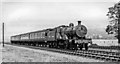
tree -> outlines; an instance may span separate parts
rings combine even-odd
[[[119,32],[120,28],[120,25],[119,27],[120,21],[120,2],[116,3],[113,7],[110,7],[108,12],[107,15],[110,21],[109,20],[109,25],[107,26],[106,31],[108,34],[114,34],[116,38],[120,39],[118,38],[120,38],[118,34],[120,31]],[[119,42],[120,42],[120,41],[119,40]]]

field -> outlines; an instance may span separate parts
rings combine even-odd
[[[48,51],[40,50],[35,50],[27,48],[22,47],[18,47],[9,45],[5,45],[4,49],[3,47],[2,50],[2,62],[104,62],[104,61],[92,59],[90,58],[81,57],[68,55],[64,54],[56,53]]]

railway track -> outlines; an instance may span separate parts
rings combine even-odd
[[[20,46],[34,49],[38,49],[50,51],[55,52],[67,54],[80,56],[85,57],[97,59],[106,61],[111,62],[120,62],[120,53],[118,52],[110,52],[106,51],[92,50],[87,50],[89,51],[81,50],[76,50],[78,51],[70,50],[61,49],[49,48],[45,47],[33,46],[22,45],[12,44],[8,44],[11,45]]]
[[[93,45],[89,46],[89,48],[93,48],[100,49],[109,49],[120,50],[120,46],[100,46],[96,45]]]

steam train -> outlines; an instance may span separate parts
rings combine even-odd
[[[41,46],[43,46],[53,48],[60,48],[65,49],[78,50],[78,49],[82,50],[84,47],[86,51],[87,49],[88,51],[88,44],[91,43],[92,43],[92,39],[90,38],[86,38],[87,30],[87,29],[83,24],[82,26],[81,21],[78,21],[78,25],[76,26],[75,27],[73,23],[68,24],[70,25],[69,26],[63,25],[50,29],[48,29],[37,31],[26,33],[13,36],[11,36],[11,44],[15,44],[26,45]]]

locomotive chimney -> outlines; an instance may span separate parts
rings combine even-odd
[[[78,25],[81,25],[81,21],[78,21]]]

